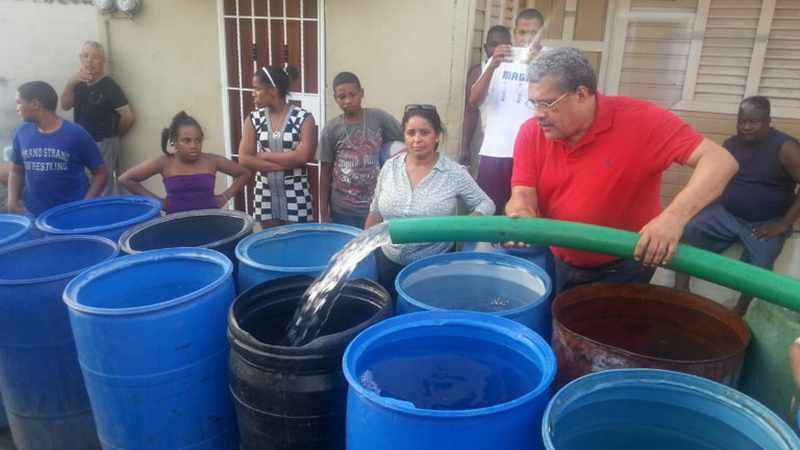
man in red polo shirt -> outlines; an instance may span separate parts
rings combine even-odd
[[[667,263],[672,258],[687,221],[718,196],[738,168],[735,159],[720,146],[705,138],[672,113],[647,102],[625,97],[603,96],[596,91],[596,74],[578,49],[560,48],[546,51],[529,65],[528,75],[529,87],[528,92],[533,115],[520,129],[515,142],[511,198],[506,207],[506,215],[520,217],[541,217],[599,225],[638,232],[641,236],[635,250],[635,262],[611,256],[555,247],[557,288],[561,291],[577,285],[604,281],[621,282],[649,282],[656,265]],[[688,184],[668,207],[662,211],[660,197],[662,173],[673,163],[688,165],[695,169]]]

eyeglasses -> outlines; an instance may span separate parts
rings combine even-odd
[[[526,104],[534,111],[538,110],[547,112],[554,111],[557,104],[573,93],[567,92],[556,99],[550,102],[539,101],[529,100]]]
[[[436,108],[434,105],[428,104],[409,104],[405,106],[404,110],[404,114],[409,112],[410,111],[420,110],[425,111],[437,112]]]

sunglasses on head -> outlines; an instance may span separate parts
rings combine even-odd
[[[404,109],[404,113],[407,113],[411,111],[418,111],[418,110],[435,112],[437,111],[435,106],[430,104],[407,104]]]

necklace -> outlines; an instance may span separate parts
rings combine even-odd
[[[272,134],[273,138],[278,138],[281,136],[283,123],[289,111],[290,107],[289,105],[286,105],[286,109],[281,113],[280,118],[278,122],[279,126],[277,128],[273,127],[272,120],[271,116],[268,118],[270,122],[270,127],[273,129]]]

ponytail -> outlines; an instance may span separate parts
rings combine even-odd
[[[161,134],[161,149],[164,154],[169,157],[172,157],[172,155],[167,149],[168,145],[170,141],[170,130],[167,128],[163,128]]]

